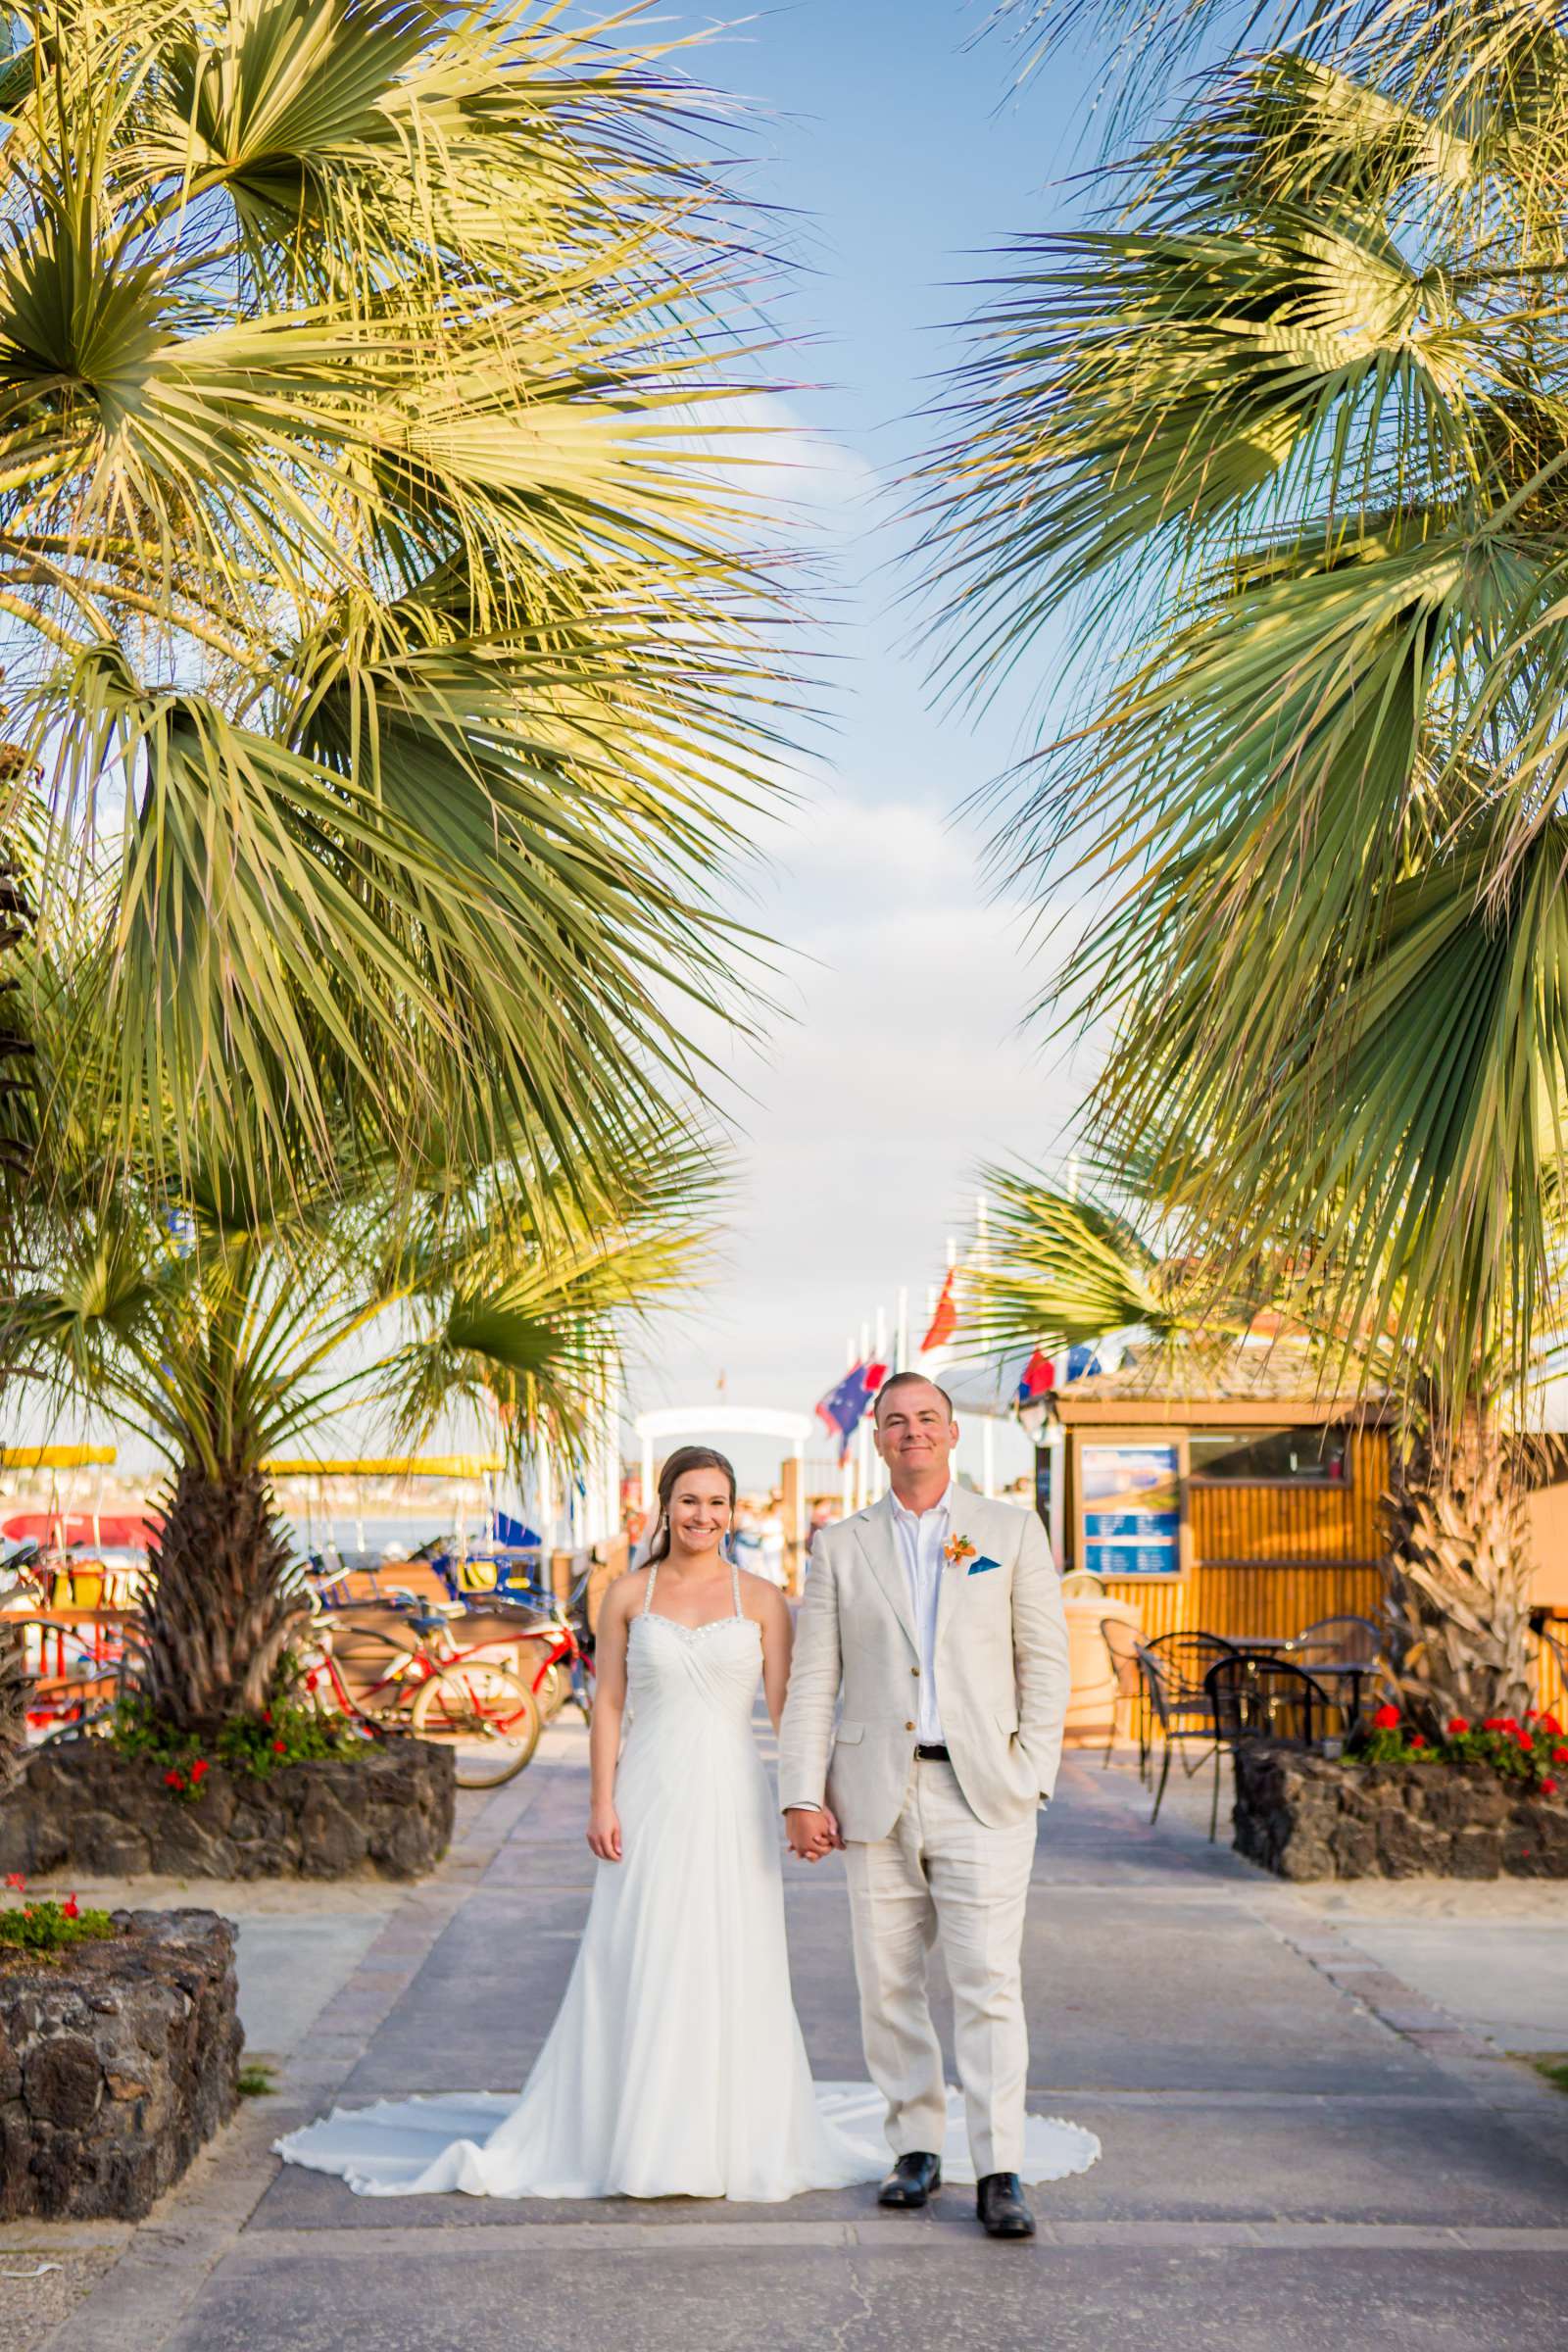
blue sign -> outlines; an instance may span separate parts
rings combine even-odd
[[[1180,1548],[1181,1510],[1179,1450],[1174,1445],[1149,1446],[1085,1445],[1080,1451],[1083,1497],[1084,1567],[1104,1577],[1179,1574],[1181,1565]]]

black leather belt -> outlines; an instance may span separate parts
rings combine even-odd
[[[950,1751],[946,1744],[939,1743],[917,1744],[913,1752],[917,1760],[941,1761],[945,1763],[951,1763]]]

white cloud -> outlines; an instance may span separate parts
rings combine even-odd
[[[978,875],[975,837],[912,802],[874,806],[850,795],[841,779],[819,778],[780,850],[779,877],[759,907],[759,918],[793,953],[783,993],[795,1019],[777,1028],[766,1053],[730,1055],[737,1082],[753,1099],[742,1110],[742,1176],[727,1268],[694,1314],[661,1332],[657,1354],[632,1384],[635,1404],[714,1401],[721,1369],[727,1401],[808,1408],[842,1366],[845,1334],[908,1289],[911,1322],[923,1312],[927,1286],[940,1278],[946,1235],[968,1225],[977,1163],[989,1157],[1047,1156],[1082,1096],[1085,1054],[1067,1055],[1018,1025],[1054,960],[1049,940],[1029,936],[1019,907],[989,903]]]
[[[835,537],[856,533],[864,528],[881,484],[876,470],[863,457],[828,432],[812,426],[781,395],[754,391],[704,406],[697,445],[713,453],[748,499],[758,499],[821,535]]]

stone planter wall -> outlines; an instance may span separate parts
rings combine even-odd
[[[362,1874],[408,1880],[433,1869],[451,1840],[455,1799],[454,1753],[428,1742],[401,1737],[368,1745],[352,1757],[285,1766],[264,1780],[212,1767],[195,1801],[181,1800],[165,1786],[163,1769],[151,1761],[126,1759],[102,1740],[72,1742],[35,1753],[17,1790],[0,1802],[0,1872],[120,1877],[150,1873],[245,1880],[269,1877],[334,1878]]]
[[[233,1933],[228,1923],[208,1910],[115,1913],[118,1936],[74,1947],[50,1961],[9,1952],[0,1957],[0,2218],[140,2219],[235,2109],[241,2032],[236,2016]]]
[[[1561,1796],[1536,1796],[1490,1772],[1439,1765],[1363,1765],[1257,1741],[1242,1745],[1236,1756],[1235,1848],[1282,1878],[1299,1881],[1369,1877],[1403,1878],[1426,1874],[1471,1879],[1568,1877],[1568,1805]]]

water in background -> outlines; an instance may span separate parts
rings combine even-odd
[[[389,1542],[395,1542],[410,1553],[431,1539],[446,1537],[455,1531],[450,1514],[368,1514],[358,1522],[352,1513],[339,1512],[331,1515],[318,1513],[308,1519],[302,1512],[284,1518],[302,1551],[310,1541],[318,1547],[330,1539],[344,1554],[359,1548],[362,1530],[365,1550],[378,1556]],[[467,1523],[469,1536],[479,1533],[480,1518],[471,1514]]]

